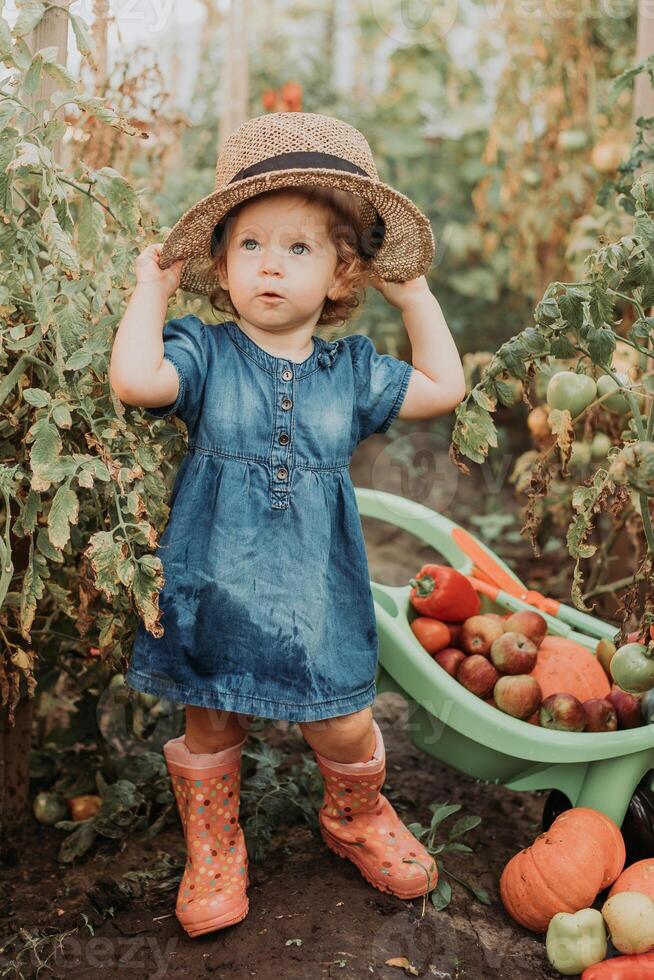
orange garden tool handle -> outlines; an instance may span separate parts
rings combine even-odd
[[[538,591],[528,589],[518,580],[510,575],[504,570],[493,556],[489,554],[475,538],[462,528],[454,528],[452,532],[452,537],[459,547],[474,563],[473,574],[477,580],[486,581],[507,593],[551,615],[557,617],[561,604],[558,600],[544,596]]]
[[[616,632],[615,626],[552,598],[544,596],[536,590],[528,589],[519,578],[502,567],[497,558],[469,533],[463,528],[456,526],[451,529],[451,538],[460,549],[473,563],[472,574],[477,580],[494,585],[506,595],[513,597],[570,626],[588,636],[613,640]]]

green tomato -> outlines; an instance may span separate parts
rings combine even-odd
[[[583,467],[591,463],[591,446],[587,443],[575,440],[572,444],[571,450],[571,454],[569,462],[571,466]]]
[[[599,910],[587,908],[572,914],[563,912],[555,914],[549,923],[546,939],[546,951],[550,964],[562,975],[579,975],[588,967],[604,960],[607,950],[607,936],[603,918]]]
[[[587,146],[588,142],[588,135],[582,130],[563,130],[558,135],[557,142],[559,150],[571,152],[580,150]]]
[[[642,892],[619,892],[608,899],[602,907],[601,913],[611,935],[612,943],[619,952],[632,955],[646,952],[654,946],[654,901]],[[639,976],[636,971],[632,976]]]
[[[601,404],[610,411],[619,414],[625,414],[629,409],[629,405],[624,395],[620,393],[609,395]],[[601,375],[596,384],[598,398],[612,391],[617,393],[619,386],[610,375]],[[626,374],[620,372],[616,372],[616,376],[620,379],[622,387],[631,388],[631,382],[629,378]]]
[[[562,410],[568,410],[573,418],[580,414],[597,396],[597,387],[594,379],[587,375],[569,371],[559,371],[554,374],[550,380],[547,390],[547,403],[552,408]]]
[[[52,826],[61,820],[66,819],[68,812],[68,808],[63,797],[56,793],[50,792],[41,792],[36,795],[33,804],[33,812],[35,817],[40,823]]]
[[[610,669],[611,675],[616,684],[624,691],[634,694],[639,694],[654,688],[654,657],[647,655],[645,646],[639,643],[634,642],[625,644],[617,650],[610,663]]]
[[[593,458],[600,459],[605,459],[612,445],[611,439],[605,432],[597,431],[594,436],[591,445],[591,454]]]

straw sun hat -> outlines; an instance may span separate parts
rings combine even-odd
[[[380,180],[368,142],[358,130],[344,121],[317,113],[288,111],[270,113],[249,119],[230,135],[223,145],[217,159],[214,191],[200,200],[184,213],[169,232],[160,254],[160,267],[165,269],[180,259],[185,259],[180,278],[180,289],[206,295],[219,284],[211,253],[212,237],[216,224],[237,204],[265,191],[308,184],[338,188],[356,194],[365,229],[359,247],[362,255],[370,260],[370,268],[382,279],[400,283],[418,277],[429,269],[434,255],[435,245],[429,220],[410,199]]]

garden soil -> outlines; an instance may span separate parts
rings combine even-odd
[[[375,701],[374,714],[382,730],[387,750],[386,796],[390,794],[404,821],[429,825],[432,803],[459,803],[459,816],[478,815],[483,821],[464,837],[473,852],[448,855],[445,866],[456,877],[488,892],[490,905],[483,904],[452,876],[452,901],[443,912],[421,899],[404,901],[372,888],[352,863],[333,854],[305,823],[283,828],[275,834],[271,854],[262,865],[250,863],[250,911],[245,920],[229,928],[191,940],[173,915],[176,888],[141,899],[126,898],[119,886],[123,874],[148,868],[166,853],[183,861],[183,840],[177,818],[153,840],[114,845],[107,840],[86,859],[67,866],[56,861],[63,833],[29,818],[24,855],[17,866],[0,870],[0,945],[21,929],[23,943],[37,942],[34,952],[24,951],[16,973],[0,952],[0,976],[87,978],[160,978],[213,977],[217,980],[317,980],[321,978],[395,980],[404,976],[475,980],[543,980],[560,976],[547,963],[543,938],[521,928],[506,915],[498,895],[499,876],[508,859],[540,833],[545,793],[519,793],[474,781],[416,750],[408,737],[406,704],[399,694],[383,694]],[[518,506],[510,482],[484,465],[465,477],[448,461],[446,440],[412,424],[410,435],[374,436],[360,447],[351,467],[353,484],[410,496],[480,534],[477,518],[483,518],[490,543],[529,585],[568,601],[572,567],[565,551],[554,547],[536,561],[529,543],[519,536]],[[405,584],[426,560],[440,560],[435,552],[389,524],[363,518],[372,579],[394,585]],[[272,721],[260,734],[288,757],[283,766],[299,763],[309,750],[296,724]],[[417,460],[420,469],[410,469],[406,460]]]

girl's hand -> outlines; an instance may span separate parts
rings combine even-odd
[[[423,275],[403,283],[393,282],[381,279],[376,273],[370,271],[368,280],[371,285],[378,289],[389,303],[400,310],[406,309],[416,298],[426,295],[432,295],[425,276]]]
[[[162,244],[149,244],[137,258],[135,263],[137,283],[153,282],[160,285],[168,297],[174,294],[179,285],[182,267],[185,259],[178,260],[165,270],[160,269],[160,256],[163,246]]]

